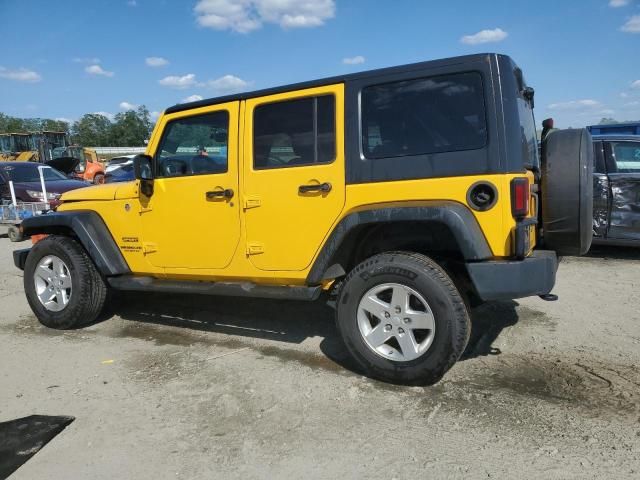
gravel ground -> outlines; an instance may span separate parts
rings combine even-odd
[[[82,330],[59,332],[40,327],[24,299],[21,273],[12,264],[11,251],[29,243],[13,244],[0,237],[0,422],[32,414],[76,416],[76,420],[14,474],[15,479],[64,478],[74,479],[253,478],[545,478],[640,478],[640,313],[638,295],[640,284],[640,250],[602,249],[585,258],[564,258],[558,273],[558,302],[545,302],[537,298],[487,304],[473,311],[473,336],[464,357],[437,386],[426,388],[391,386],[362,377],[349,360],[334,328],[332,310],[321,304],[182,296],[126,295],[111,318]]]

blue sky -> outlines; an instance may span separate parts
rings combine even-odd
[[[240,90],[255,89],[339,74],[451,56],[489,51],[510,54],[521,67],[529,84],[536,89],[536,121],[552,115],[559,127],[580,126],[596,122],[602,117],[640,120],[640,0],[585,0],[545,1],[494,0],[490,2],[451,0],[444,2],[411,0],[65,0],[0,0],[0,15],[4,40],[0,49],[0,111],[15,116],[75,119],[87,112],[117,113],[142,103],[155,113],[186,98],[211,97]]]

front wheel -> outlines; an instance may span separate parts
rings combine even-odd
[[[347,277],[341,290],[337,306],[337,319],[338,327],[348,349],[367,375],[387,382],[410,385],[435,384],[453,366],[465,349],[470,333],[470,320],[465,303],[451,279],[439,265],[424,255],[405,252],[392,252],[377,255],[361,263]]]
[[[58,329],[76,328],[93,322],[102,311],[106,301],[108,289],[104,280],[82,246],[73,238],[64,236],[50,235],[35,244],[27,256],[24,272],[24,288],[28,302],[39,321],[47,327]]]

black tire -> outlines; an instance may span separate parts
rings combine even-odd
[[[50,235],[34,245],[27,258],[24,271],[24,288],[29,305],[40,322],[45,326],[56,329],[68,329],[77,328],[91,323],[97,319],[103,309],[107,298],[108,288],[105,282],[84,249],[75,239],[65,236]],[[67,305],[61,311],[50,311],[40,301],[37,295],[34,277],[35,269],[42,258],[49,255],[54,255],[61,259],[68,267],[72,285],[71,294]]]
[[[104,184],[105,182],[105,175],[101,173],[97,173],[94,175],[93,182],[95,185]]]
[[[336,316],[338,328],[349,351],[368,376],[392,383],[408,385],[428,385],[436,383],[455,363],[462,354],[468,341],[471,327],[469,315],[465,302],[447,273],[436,263],[424,255],[405,252],[389,252],[374,256],[363,262],[353,269],[346,278],[340,292],[336,310]],[[410,288],[421,295],[428,303],[435,321],[434,337],[430,346],[420,357],[410,361],[398,361],[385,358],[372,350],[365,342],[358,326],[357,314],[360,301],[365,293],[376,286],[387,283],[396,283]]]
[[[7,234],[11,242],[20,242],[24,240],[25,238],[20,231],[17,226],[9,226]]]
[[[559,255],[583,255],[590,249],[593,233],[593,148],[590,133],[585,129],[552,130],[545,138],[542,145],[541,178],[541,215],[544,247],[555,251]]]

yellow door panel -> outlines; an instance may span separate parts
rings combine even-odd
[[[244,174],[243,205],[246,224],[246,252],[252,264],[263,270],[298,271],[308,267],[344,207],[345,195],[343,84],[339,84],[247,100],[245,105],[243,170]]]
[[[163,116],[157,130],[163,132],[162,137],[155,135],[148,151],[154,158],[155,179],[153,195],[148,199],[143,197],[140,206],[144,253],[152,266],[168,268],[207,269],[225,268],[231,261],[240,238],[240,201],[238,193],[238,129],[239,101]],[[226,135],[221,126],[226,126]]]

